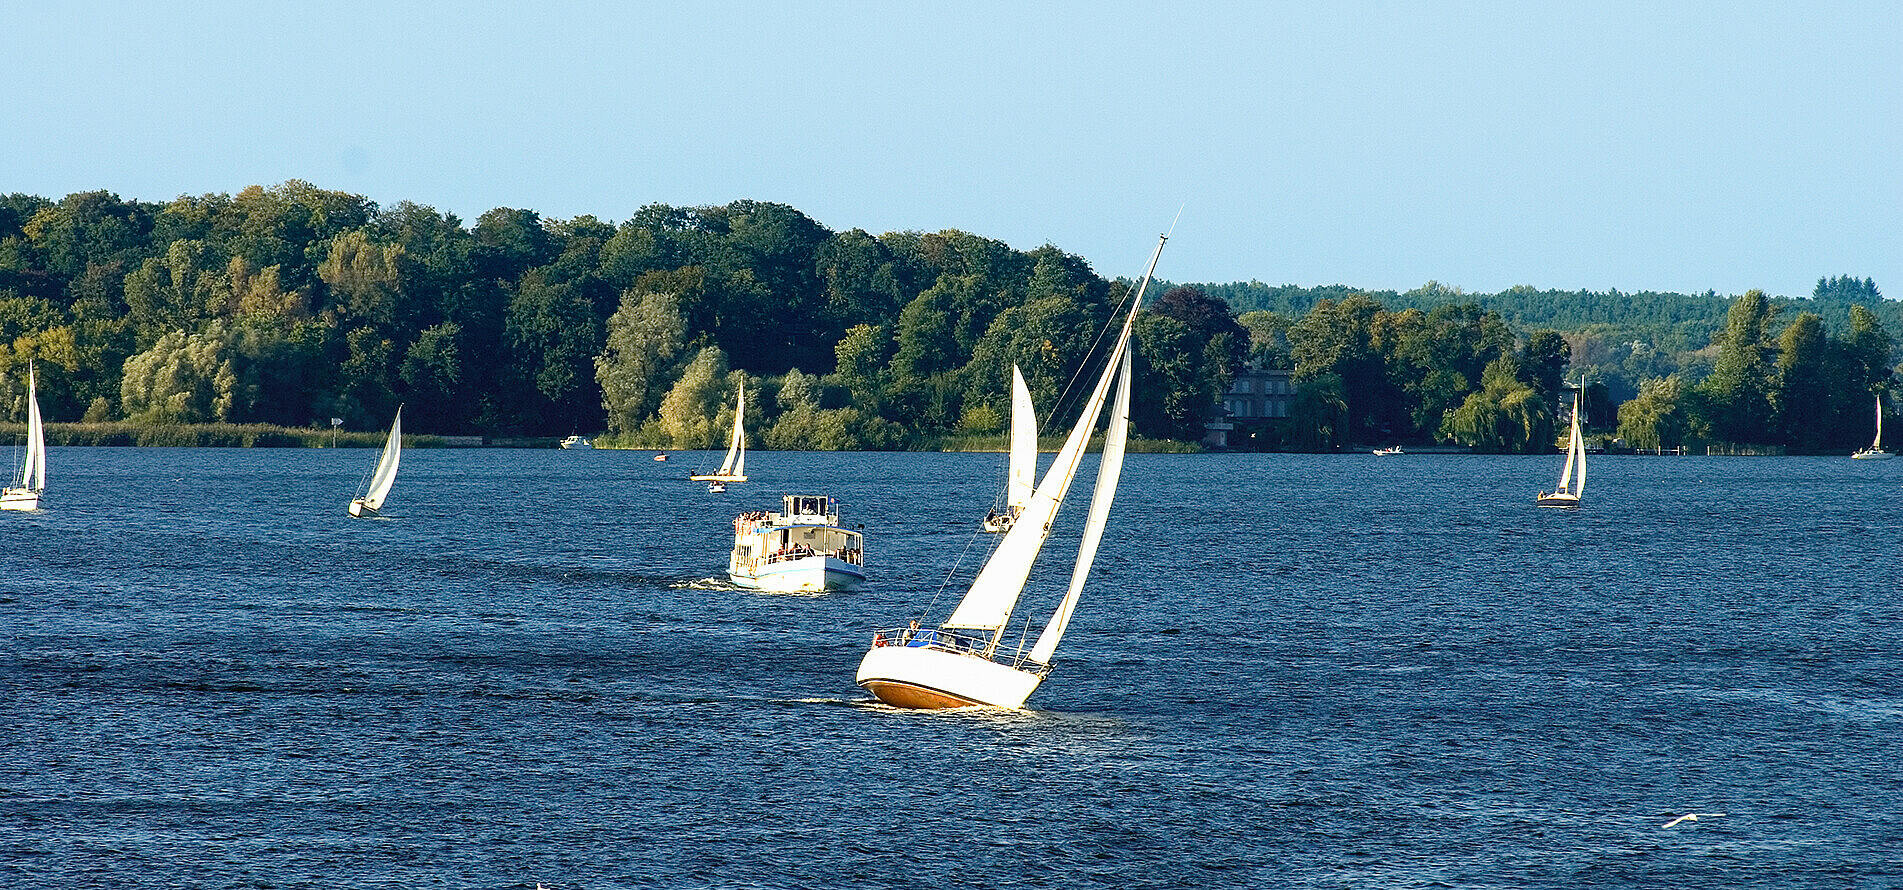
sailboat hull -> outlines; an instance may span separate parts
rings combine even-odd
[[[1889,459],[1894,456],[1886,451],[1873,449],[1856,452],[1852,456],[1853,459],[1864,459],[1868,460],[1873,459],[1879,460],[1884,459]]]
[[[740,475],[713,473],[715,474],[695,474],[688,477],[690,481],[719,482],[723,483],[746,482],[748,477]]]
[[[928,645],[876,645],[863,657],[855,682],[885,703],[899,708],[928,709],[985,706],[1018,710],[1042,682],[1043,674],[1010,667],[970,654]]]
[[[349,516],[361,518],[379,518],[380,514],[377,509],[369,506],[361,499],[354,499],[349,506]]]
[[[1552,494],[1540,494],[1536,500],[1537,506],[1548,507],[1579,507],[1581,500],[1578,495],[1559,493]]]
[[[40,493],[29,489],[9,488],[0,494],[0,510],[23,511],[32,511],[38,509],[40,497]]]

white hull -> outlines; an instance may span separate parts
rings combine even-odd
[[[352,500],[348,508],[350,516],[361,518],[379,518],[380,514],[377,509],[368,506],[362,498]]]
[[[7,488],[0,496],[0,510],[23,511],[30,511],[37,510],[39,506],[40,493],[32,490],[15,488]]]
[[[1871,449],[1857,452],[1852,455],[1852,459],[1872,459],[1876,460],[1889,459],[1894,456],[1889,452],[1878,449]]]
[[[1011,667],[976,656],[934,647],[895,644],[875,646],[866,653],[858,670],[855,682],[885,703],[898,707],[927,709],[978,706],[1019,709],[1040,684],[1044,675]]]
[[[1561,493],[1554,494],[1542,494],[1538,497],[1536,502],[1538,506],[1547,507],[1578,507],[1581,499],[1576,495]]]
[[[690,475],[689,480],[694,481],[729,483],[746,482],[748,477],[744,475],[722,474],[700,474]]]
[[[729,577],[733,584],[745,588],[776,592],[817,592],[831,590],[856,590],[865,584],[866,577],[862,568],[838,558],[817,555],[798,559],[784,560],[761,566],[741,565],[738,560],[730,559]]]

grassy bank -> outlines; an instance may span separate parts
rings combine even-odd
[[[331,447],[378,448],[384,443],[387,432],[337,432],[308,428],[292,428],[263,424],[191,424],[149,425],[126,422],[52,423],[45,427],[49,446],[165,447],[327,448]],[[929,437],[898,450],[953,452],[1002,452],[1005,444],[1001,435]],[[1179,441],[1133,437],[1128,440],[1128,451],[1139,453],[1196,453],[1205,450],[1198,444]],[[592,440],[596,448],[670,451],[675,449],[636,442],[634,437],[618,437],[604,434]],[[405,448],[429,448],[476,444],[474,440],[453,442],[439,435],[405,434]],[[491,447],[554,448],[555,438],[532,438],[490,439],[484,443]],[[0,423],[0,445],[23,438],[26,427],[22,423]],[[1041,437],[1040,451],[1055,452],[1062,444],[1062,437]],[[1101,449],[1102,434],[1093,438],[1091,448]]]
[[[1004,452],[1007,446],[1002,436],[993,434],[976,436],[949,436],[929,437],[894,450],[921,452]],[[1132,436],[1127,443],[1127,450],[1134,453],[1200,453],[1206,450],[1199,444],[1166,439],[1150,439]],[[596,448],[606,449],[668,451],[679,450],[663,446],[659,447],[635,438],[603,434],[591,440]],[[1054,453],[1064,444],[1062,436],[1040,437],[1039,448],[1041,452]],[[1100,451],[1103,437],[1101,433],[1091,440],[1091,448]],[[764,451],[771,450],[750,445],[750,450]]]
[[[142,425],[125,422],[98,423],[52,423],[46,425],[46,442],[52,446],[241,447],[313,448],[342,447],[381,448],[388,432],[336,432],[304,428],[289,428],[263,424]],[[444,437],[430,435],[405,435],[405,448],[443,447]],[[20,439],[26,431],[23,423],[0,424],[0,442]]]

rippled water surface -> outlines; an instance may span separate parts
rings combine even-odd
[[[597,451],[410,451],[383,521],[350,520],[343,509],[376,456],[370,450],[52,449],[46,510],[0,516],[7,565],[0,596],[0,874],[13,886],[78,887],[1342,887],[1903,887],[1902,463],[1798,458],[1598,458],[1583,511],[1537,510],[1531,496],[1557,476],[1559,458],[1132,455],[1094,580],[1050,679],[1025,712],[904,713],[869,704],[851,678],[871,634],[934,603],[941,617],[990,542],[969,533],[1003,482],[1003,455],[754,454],[752,481],[714,497],[681,477],[716,456]],[[846,523],[865,525],[870,586],[858,593],[792,597],[736,591],[721,581],[732,516],[795,492],[838,496]],[[1040,609],[1059,595],[1057,577],[1031,590]],[[1684,812],[1724,813],[1663,829]]]

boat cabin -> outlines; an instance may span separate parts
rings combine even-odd
[[[863,565],[863,546],[860,532],[838,528],[838,505],[836,499],[824,496],[785,495],[782,512],[755,512],[743,514],[735,519],[735,543],[731,564],[737,572],[747,573],[768,565],[815,556],[832,557],[853,565]]]
[[[836,499],[823,496],[784,495],[783,500],[783,509],[776,517],[776,524],[785,525],[838,525],[838,507]]]

